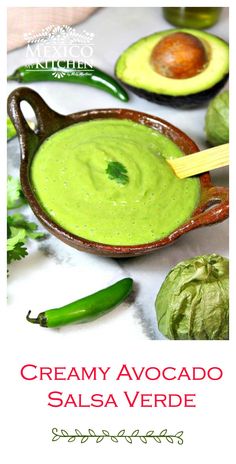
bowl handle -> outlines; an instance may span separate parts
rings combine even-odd
[[[222,221],[228,217],[229,213],[229,188],[224,187],[213,186],[205,190],[203,197],[196,214],[193,219],[196,226],[202,225],[206,225],[211,224]]]
[[[8,98],[8,113],[16,129],[18,135],[22,140],[27,139],[26,142],[33,138],[39,143],[44,139],[49,136],[55,131],[65,127],[65,117],[62,115],[52,110],[44,101],[36,91],[26,87],[19,87],[10,94]],[[37,131],[35,132],[30,128],[22,112],[20,105],[23,100],[30,104],[36,116],[37,124]]]

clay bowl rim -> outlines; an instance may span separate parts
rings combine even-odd
[[[166,237],[150,243],[135,245],[112,245],[91,241],[73,234],[54,222],[46,213],[40,205],[32,190],[29,176],[31,162],[39,147],[45,139],[56,132],[73,124],[89,120],[110,118],[127,119],[146,125],[164,134],[178,145],[185,155],[200,151],[195,142],[182,131],[167,121],[156,116],[131,109],[121,108],[106,108],[86,110],[66,115],[62,115],[53,111],[35,91],[25,87],[17,89],[10,94],[8,101],[8,112],[16,128],[19,137],[21,152],[20,175],[23,191],[35,215],[48,231],[67,244],[79,250],[114,258],[121,257],[131,257],[146,254],[154,251],[161,247],[170,244],[185,233],[199,227],[222,221],[228,217],[228,188],[213,186],[209,172],[204,173],[198,176],[200,181],[201,191],[199,204],[187,222],[183,224]],[[28,125],[19,106],[22,101],[27,101],[32,106],[37,118],[38,131],[34,132]]]

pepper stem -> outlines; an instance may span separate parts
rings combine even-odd
[[[12,74],[7,76],[7,81],[16,81],[21,82],[21,73],[17,70]]]
[[[31,318],[29,317],[31,313],[31,311],[30,309],[26,317],[27,321],[28,321],[35,324],[40,324],[39,318],[38,317],[36,318]]]
[[[7,81],[16,80],[16,76],[13,74],[8,76],[7,77]]]

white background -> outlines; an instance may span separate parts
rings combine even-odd
[[[2,316],[2,376],[5,386],[1,399],[4,411],[1,421],[4,434],[4,442],[1,454],[4,450],[4,461],[8,464],[19,461],[40,463],[44,460],[61,463],[67,460],[74,462],[80,460],[105,462],[135,459],[136,463],[148,459],[165,459],[166,463],[173,459],[185,463],[198,461],[221,463],[233,447],[231,442],[233,430],[230,420],[233,403],[233,357],[235,316],[231,318],[231,342],[189,342],[149,341],[142,324],[116,315],[96,330],[85,329],[81,336],[73,330],[68,332],[56,332],[53,337],[42,329],[26,325],[23,319],[25,314],[24,301],[27,305],[34,303],[37,311],[40,307],[44,292],[47,302],[52,296],[50,289],[43,291],[35,268],[34,277],[26,273],[27,281],[18,268],[16,272],[19,284],[16,302],[13,290],[14,312],[9,307],[4,309]],[[112,382],[25,382],[20,379],[19,370],[23,364],[28,363],[49,366],[112,366],[113,372],[125,362],[131,366],[177,366],[205,366],[220,365],[224,370],[224,379],[218,382],[184,382],[169,384],[160,382]],[[132,392],[138,390],[144,392],[188,392],[197,394],[197,408],[183,409],[128,408],[123,404],[121,408],[94,409],[64,408],[52,409],[47,406],[47,395],[50,390],[61,390],[74,393],[114,392],[120,398],[121,392],[126,389]],[[144,432],[152,429],[157,432],[166,427],[171,434],[184,429],[184,445],[156,444],[144,445],[138,442],[133,446],[126,443],[114,444],[108,441],[97,445],[91,440],[83,445],[63,441],[51,443],[51,427],[64,428],[71,432],[76,427],[85,432],[89,426],[97,431],[107,428],[112,434],[124,427],[130,432],[138,428]],[[126,36],[120,32],[119,10],[116,14],[115,23],[106,22],[109,36],[113,33],[116,24],[116,51],[104,36],[106,24],[102,24],[98,39],[101,49],[106,46],[105,63],[98,60],[95,64],[112,73],[113,60],[132,41],[156,30],[168,28],[167,24],[159,24],[153,10],[151,17],[143,14],[137,31],[126,27]],[[42,83],[36,88],[54,109],[66,113],[94,106],[118,106],[110,97],[91,89],[82,91],[70,98],[71,90],[63,89],[57,98]],[[199,139],[199,134],[203,134],[203,109],[191,112],[192,119],[184,112],[156,106],[144,100],[132,97],[129,106],[164,117],[185,131],[202,146],[204,141]],[[197,231],[185,238],[186,256],[208,252],[206,242],[200,242],[209,229]],[[141,257],[137,263],[133,260],[129,268],[129,273],[137,271],[137,278],[153,293],[154,288],[148,284],[152,276],[145,271],[151,268],[143,265]],[[222,225],[213,227],[207,241],[221,254],[227,251],[225,241],[219,242],[221,234],[216,237],[218,227],[226,227]],[[179,260],[177,241],[175,246],[165,250],[169,259]],[[149,266],[155,271],[158,261],[154,256],[149,259]],[[12,70],[20,64],[16,56],[10,64]],[[32,284],[34,289],[34,300],[29,297]],[[102,272],[106,274],[107,264],[103,263]],[[56,274],[51,286],[58,284]],[[221,34],[226,39],[226,25]],[[87,97],[91,91],[92,96],[89,104]],[[164,250],[161,259],[165,263]],[[126,329],[123,334],[123,321]],[[103,14],[111,15],[110,11]],[[182,254],[184,246],[180,248]]]

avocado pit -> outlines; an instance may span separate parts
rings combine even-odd
[[[184,79],[192,77],[202,72],[208,63],[208,57],[207,52],[201,40],[191,34],[183,32],[175,32],[161,39],[154,48],[151,55],[150,60],[151,65],[157,73],[169,78],[178,79]]]

